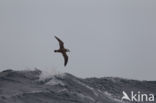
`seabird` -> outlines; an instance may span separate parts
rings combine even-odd
[[[70,52],[70,50],[65,48],[64,49],[64,44],[62,40],[61,40],[57,37],[56,36],[54,37],[58,40],[60,48],[58,50],[54,50],[55,53],[62,53],[62,54],[64,58],[64,65],[65,67],[68,61],[68,54],[67,56],[66,52]]]

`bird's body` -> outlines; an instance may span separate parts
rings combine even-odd
[[[58,53],[67,52],[69,51],[66,49],[57,49],[59,50],[54,50],[54,52],[60,52]]]
[[[54,37],[58,40],[60,48],[58,50],[54,50],[54,52],[58,53],[62,53],[62,54],[64,58],[64,65],[65,67],[68,61],[68,57],[66,53],[66,52],[70,52],[69,49],[64,48],[64,44],[62,40],[61,40],[57,37],[56,36]]]

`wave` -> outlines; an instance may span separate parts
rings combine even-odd
[[[122,91],[130,92],[131,91],[141,91],[145,93],[147,93],[151,92],[156,94],[156,81],[146,81],[130,80],[126,79],[109,77],[97,78],[88,78],[84,79],[80,78],[68,73],[65,73],[48,76],[47,78],[41,79],[41,77],[42,71],[37,69],[36,70],[30,71],[21,71],[7,70],[0,72],[0,103],[121,103]]]

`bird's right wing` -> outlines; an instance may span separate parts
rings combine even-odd
[[[57,37],[56,36],[54,37],[58,40],[60,47],[60,48],[64,48],[64,44],[62,40],[61,40]]]
[[[65,67],[68,61],[68,56],[65,52],[63,53],[62,54],[64,58],[64,65]]]

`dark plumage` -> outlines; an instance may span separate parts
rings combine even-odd
[[[58,40],[60,48],[58,50],[54,50],[54,52],[62,53],[62,54],[64,58],[64,65],[65,67],[68,61],[68,54],[67,56],[66,52],[70,52],[69,49],[64,48],[64,44],[62,40],[61,40],[57,37],[56,36],[54,37]]]

